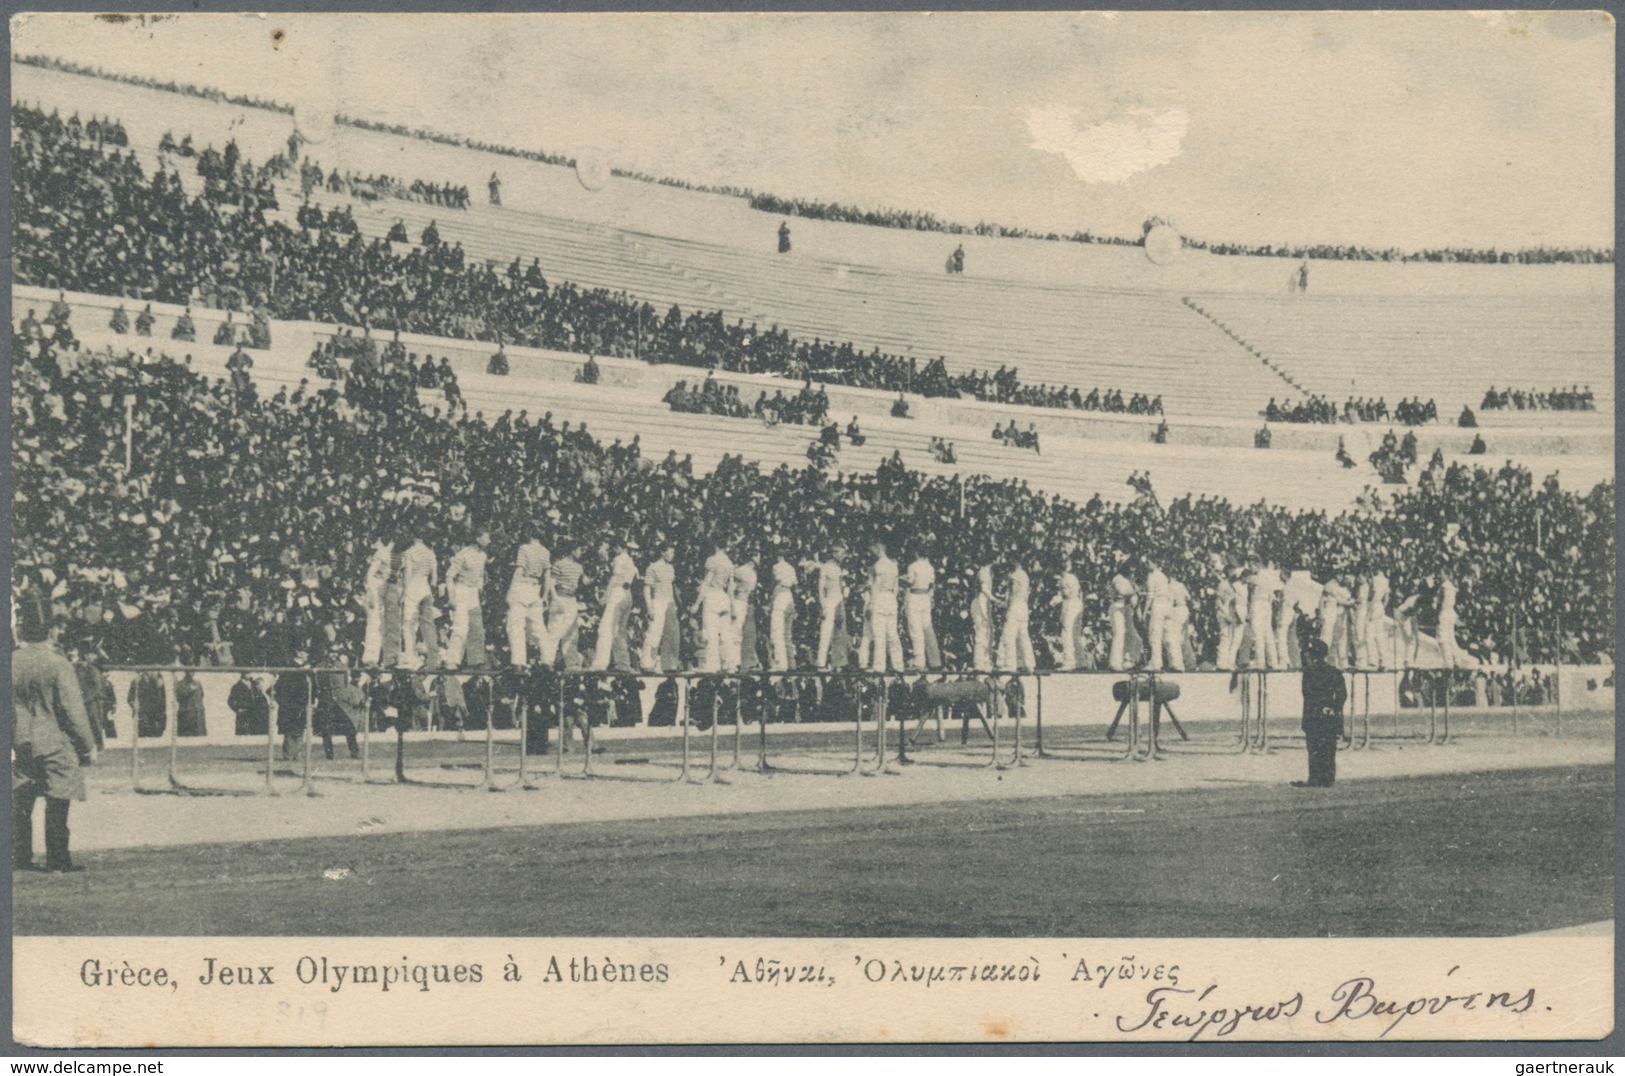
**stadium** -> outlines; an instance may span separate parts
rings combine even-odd
[[[1245,246],[1188,236],[1153,205],[1130,235],[1053,234],[663,179],[586,146],[529,149],[347,111],[330,98],[257,98],[19,48],[11,61],[13,606],[40,608],[73,671],[96,748],[72,822],[73,867],[13,872],[14,931],[26,934],[881,937],[1369,937],[1612,934],[1614,876],[1614,269],[1611,231],[1592,247]],[[1336,670],[1336,730],[1309,732],[1306,664]],[[1338,780],[1298,782],[1316,741],[1335,753]]]

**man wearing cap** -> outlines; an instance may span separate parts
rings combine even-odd
[[[677,641],[678,631],[675,598],[675,545],[669,541],[661,542],[660,555],[646,567],[643,574],[643,599],[649,620],[641,657],[641,667],[647,671],[670,671],[669,666],[676,663],[661,661],[662,649],[669,637],[673,645]]]
[[[872,643],[871,670],[884,673],[890,667],[901,670],[904,666],[902,645],[897,625],[899,580],[896,562],[891,559],[885,540],[877,540],[870,546],[875,559],[871,568],[867,594],[869,633]]]
[[[485,582],[490,532],[483,528],[475,529],[473,540],[457,551],[448,567],[447,586],[452,612],[446,664],[454,668],[466,665],[485,665],[486,652],[481,595]]]
[[[604,608],[599,625],[591,669],[604,670],[609,668],[613,659],[617,667],[630,669],[631,665],[626,642],[626,624],[631,608],[631,586],[639,575],[632,555],[638,551],[636,540],[628,539],[620,544],[611,562],[609,577],[605,585]]]
[[[1347,695],[1343,674],[1327,663],[1328,647],[1320,638],[1310,638],[1304,649],[1304,666],[1302,672],[1302,728],[1305,734],[1308,760],[1308,777],[1306,781],[1293,782],[1294,787],[1331,787],[1335,779],[1337,742],[1342,733],[1343,709]]]
[[[39,595],[24,595],[17,608],[18,632],[22,643],[12,656],[13,746],[12,792],[14,869],[33,870],[33,814],[37,799],[46,798],[45,826],[46,870],[52,872],[78,871],[69,853],[69,811],[72,800],[87,798],[81,767],[90,765],[94,758],[93,738],[74,667],[51,643],[52,630],[49,607]]]
[[[534,646],[541,661],[548,664],[556,645],[550,637],[546,623],[547,589],[551,582],[551,558],[549,549],[533,536],[517,549],[514,569],[508,590],[506,627],[511,661],[514,666],[521,667],[529,663],[529,644]]]
[[[933,622],[932,610],[935,585],[935,570],[926,556],[926,549],[923,542],[915,559],[909,564],[903,581],[907,589],[905,602],[913,668],[937,670],[941,665],[941,657]]]

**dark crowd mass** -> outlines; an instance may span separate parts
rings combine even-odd
[[[799,340],[775,326],[765,329],[713,312],[660,311],[624,293],[547,281],[537,260],[525,267],[517,257],[504,273],[469,257],[459,243],[444,243],[433,221],[419,235],[420,245],[401,255],[393,244],[409,240],[401,224],[385,238],[363,239],[347,206],[305,203],[296,214],[297,229],[265,217],[277,204],[274,183],[294,173],[294,160],[280,153],[260,167],[242,160],[234,141],[222,151],[206,148],[196,161],[208,187],[197,199],[186,195],[177,172],[165,168],[148,177],[136,157],[86,140],[56,114],[21,106],[13,110],[13,187],[18,250],[15,279],[24,283],[236,311],[262,307],[277,319],[306,320],[570,351],[942,397],[968,396],[997,402],[1090,409],[1073,389],[1022,384],[1015,370],[950,375],[941,357],[920,369],[915,359],[821,339]],[[1144,400],[1147,414],[1161,401]]]
[[[1439,416],[1436,401],[1431,398],[1424,403],[1419,397],[1403,399],[1391,411],[1384,397],[1374,399],[1349,397],[1340,408],[1331,400],[1323,396],[1312,395],[1301,401],[1288,400],[1279,403],[1272,397],[1264,409],[1259,412],[1266,420],[1291,424],[1322,424],[1394,421],[1407,426],[1422,425],[1438,421]]]
[[[361,176],[348,172],[341,174],[336,168],[325,173],[320,164],[306,159],[299,163],[300,192],[307,200],[314,192],[323,191],[331,195],[342,195],[372,202],[387,198],[425,203],[456,209],[467,209],[470,203],[468,187],[447,182],[425,182],[416,178],[409,182],[386,174]],[[290,156],[297,156],[298,146],[296,136],[290,148]]]
[[[1589,385],[1584,386],[1574,385],[1567,389],[1555,388],[1547,391],[1504,389],[1498,390],[1493,387],[1487,390],[1481,405],[1481,410],[1505,410],[1530,411],[1551,410],[1574,411],[1592,411],[1596,409],[1595,396]]]
[[[1074,503],[1015,480],[926,476],[891,458],[871,475],[761,466],[730,456],[704,476],[687,459],[645,457],[638,442],[608,444],[549,413],[451,414],[407,354],[363,337],[339,373],[264,397],[250,377],[206,378],[167,350],[89,354],[72,345],[70,318],[48,316],[37,335],[13,334],[14,545],[17,579],[50,595],[76,646],[116,663],[434,662],[462,666],[542,660],[589,668],[695,669],[938,666],[963,669],[1288,667],[1300,638],[1319,633],[1338,661],[1403,664],[1421,634],[1438,634],[1448,653],[1487,659],[1594,661],[1612,653],[1613,484],[1578,496],[1509,462],[1497,470],[1431,462],[1412,486],[1365,496],[1357,508],[1336,515],[1186,496],[1161,505],[1146,475],[1131,504]],[[125,400],[130,401],[129,471],[125,471]],[[1520,617],[1519,650],[1507,650]]]

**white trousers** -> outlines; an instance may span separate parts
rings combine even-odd
[[[364,602],[366,617],[361,658],[361,664],[368,666],[376,666],[380,660],[383,638],[383,623],[382,592],[381,587],[367,590]]]
[[[1392,621],[1386,616],[1375,611],[1366,624],[1366,641],[1368,657],[1372,667],[1385,670],[1395,668],[1394,643],[1392,635],[1393,628]]]
[[[1250,611],[1250,626],[1253,632],[1255,645],[1255,652],[1252,658],[1253,667],[1260,668],[1278,669],[1284,666],[1284,653],[1281,648],[1272,624],[1270,607],[1266,605],[1254,605]]]
[[[664,640],[666,620],[671,604],[670,597],[654,598],[649,607],[650,623],[645,637],[640,663],[645,668],[656,668],[659,663],[659,649]]]
[[[527,642],[534,645],[540,662],[549,663],[556,646],[547,629],[544,605],[539,588],[526,591],[509,590],[506,627],[512,664],[524,667],[529,661]]]
[[[723,621],[723,629],[721,658],[722,672],[732,672],[740,670],[742,662],[744,620],[748,613],[748,604],[744,598],[729,598],[727,605],[727,611]]]
[[[979,593],[973,600],[971,611],[973,627],[973,640],[972,663],[974,671],[983,672],[992,671],[994,666],[992,644],[992,619],[990,598]]]
[[[871,610],[869,631],[873,647],[870,667],[872,671],[888,672],[888,659],[892,668],[901,671],[904,667],[903,647],[899,633],[897,608],[894,595],[884,594],[877,596]]]
[[[819,639],[816,662],[818,668],[825,669],[829,667],[830,650],[840,605],[836,604],[822,607],[819,631]]]
[[[787,670],[793,667],[793,649],[792,626],[794,611],[792,592],[787,588],[780,587],[773,592],[769,614],[769,629],[772,669],[777,670]]]
[[[620,621],[627,611],[631,600],[630,590],[617,586],[608,597],[598,629],[594,655],[590,668],[594,670],[603,670],[608,668],[612,659],[613,644],[620,627]]]
[[[1445,669],[1453,669],[1457,667],[1459,656],[1456,636],[1457,616],[1451,613],[1439,616],[1438,637]]]
[[[1070,598],[1062,600],[1060,619],[1061,623],[1061,645],[1060,668],[1065,671],[1071,671],[1080,668],[1083,662],[1083,646],[1081,636],[1081,623],[1083,608],[1081,600]]]
[[[575,627],[579,618],[580,605],[574,596],[555,594],[547,619],[548,648],[541,658],[544,664],[554,664],[565,641],[566,637]]]
[[[1230,669],[1234,668],[1242,636],[1242,624],[1221,622],[1217,664],[1218,669]]]
[[[1008,606],[999,642],[997,660],[999,670],[1036,669],[1036,664],[1029,632],[1029,608],[1024,604]]]
[[[1126,638],[1128,624],[1126,603],[1114,600],[1109,609],[1111,636],[1108,665],[1113,671],[1122,671],[1127,667]]]
[[[917,669],[935,668],[941,666],[941,658],[932,618],[932,595],[909,592],[904,599],[907,618],[912,660]]]
[[[723,671],[724,657],[731,618],[730,602],[726,595],[718,591],[708,591],[702,599],[701,618],[702,634],[700,654],[700,669],[705,672]]]
[[[452,609],[450,635],[445,661],[451,668],[460,667],[465,664],[465,653],[470,634],[470,625],[473,618],[481,615],[479,589],[473,586],[458,584],[450,587],[450,596]],[[483,661],[485,654],[477,654],[477,658]]]
[[[1180,672],[1185,671],[1184,650],[1184,641],[1189,618],[1188,608],[1182,605],[1173,607],[1169,615],[1164,643],[1168,659],[1167,665],[1171,671]]]
[[[1154,671],[1161,671],[1166,665],[1166,651],[1169,645],[1173,603],[1165,599],[1158,599],[1150,603],[1147,616],[1147,668]]]
[[[418,645],[418,636],[420,629],[420,620],[426,611],[429,619],[433,621],[432,591],[427,579],[420,577],[407,581],[403,596],[402,635],[402,665],[408,668],[418,668],[422,664],[423,656]]]

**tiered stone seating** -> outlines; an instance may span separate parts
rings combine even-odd
[[[1588,384],[1597,394],[1599,416],[1611,415],[1613,398],[1613,308],[1608,299],[1588,296],[1532,294],[1516,301],[1504,297],[1358,296],[1205,294],[1192,298],[1308,389],[1339,401],[1353,396],[1385,396],[1390,404],[1410,395],[1437,399],[1442,415],[1454,416],[1464,403],[1476,409],[1490,385],[1545,389]],[[1538,421],[1552,421],[1553,414],[1542,412]]]
[[[658,305],[677,303],[687,309],[722,309],[727,316],[781,327],[800,337],[851,341],[860,348],[915,355],[922,364],[942,354],[953,371],[1017,366],[1024,382],[1121,389],[1163,395],[1166,411],[1185,414],[1248,414],[1263,400],[1290,388],[1169,293],[1050,287],[1024,282],[912,274],[889,269],[840,265],[643,235],[516,211],[479,208],[450,215],[417,204],[393,203],[355,211],[364,235],[383,235],[396,217],[404,220],[414,239],[432,218],[445,242],[460,242],[471,255],[503,263],[540,256],[545,276],[628,293]]]

